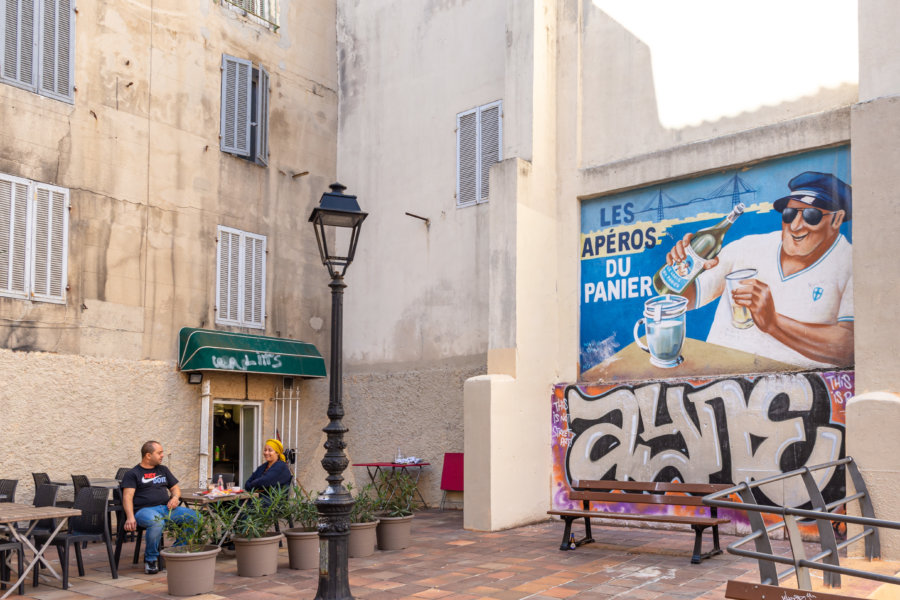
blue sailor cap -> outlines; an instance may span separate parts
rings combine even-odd
[[[810,205],[814,207],[832,211],[845,210],[844,222],[850,221],[852,216],[852,187],[831,174],[808,171],[796,176],[789,181],[790,194],[775,201],[774,208],[780,212],[785,208],[789,200],[793,199]]]

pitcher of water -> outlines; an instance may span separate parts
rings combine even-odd
[[[685,337],[687,299],[677,295],[662,295],[646,300],[644,307],[643,317],[635,323],[633,335],[636,343],[641,349],[650,354],[650,363],[657,367],[670,368],[679,365],[683,360],[681,351]],[[639,335],[640,324],[645,324],[647,343],[646,347],[642,342]]]

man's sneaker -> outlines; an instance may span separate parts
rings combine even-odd
[[[159,572],[158,561],[154,560],[152,561],[145,561],[145,574],[156,574]]]

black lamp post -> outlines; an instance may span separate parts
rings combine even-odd
[[[322,466],[327,472],[328,487],[316,500],[319,517],[319,537],[326,544],[319,551],[325,553],[320,559],[319,579],[316,600],[352,600],[348,575],[348,541],[352,500],[349,492],[343,485],[343,472],[348,466],[343,435],[348,431],[341,420],[344,415],[342,403],[342,308],[344,283],[343,276],[354,257],[361,224],[368,214],[361,211],[355,196],[342,194],[346,187],[338,183],[330,185],[331,191],[323,194],[319,206],[312,211],[309,220],[314,226],[321,258],[332,279],[329,285],[332,292],[331,361],[328,414],[330,422],[323,430],[327,436]]]

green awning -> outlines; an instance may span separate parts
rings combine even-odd
[[[218,371],[273,374],[288,376],[313,377],[326,377],[325,361],[313,344],[287,339],[184,327],[180,330],[179,367],[182,371]]]

